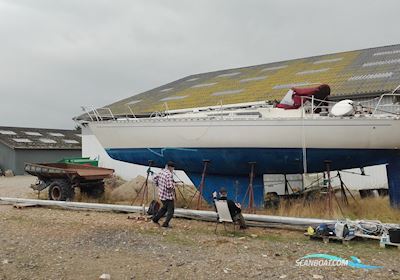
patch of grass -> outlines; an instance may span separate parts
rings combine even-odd
[[[237,231],[233,232],[233,231],[234,230],[226,228],[228,229],[225,231],[222,226],[222,228],[219,227],[216,234],[213,233],[215,232],[211,232],[216,236],[223,237],[232,237],[236,238],[245,237],[249,237],[249,234],[246,233],[241,231]],[[209,231],[205,234],[210,234],[212,233]]]
[[[195,244],[192,240],[185,236],[183,236],[179,234],[172,233],[168,233],[166,234],[164,239],[165,241],[181,245],[188,246],[194,246]]]
[[[315,218],[338,219],[348,218],[354,220],[358,219],[373,220],[378,220],[388,223],[400,223],[400,210],[391,208],[388,197],[374,197],[362,199],[356,196],[356,202],[350,197],[348,197],[349,203],[347,206],[338,198],[339,205],[333,197],[332,202],[332,212],[328,211],[326,200],[323,196],[310,201],[306,201],[302,199],[282,200],[277,209],[263,209],[257,210],[257,214],[262,214],[283,216],[298,217]],[[116,184],[111,187],[106,186],[104,198],[94,199],[80,193],[79,188],[77,189],[74,201],[85,202],[119,204],[130,205],[133,199],[126,195],[124,201],[117,201],[112,198],[112,192],[119,188],[118,184],[124,182],[121,180]],[[177,208],[186,206],[191,201],[190,208],[194,209],[197,204],[198,193],[193,197],[195,190],[194,186],[179,186],[177,190],[177,200],[175,203]],[[213,211],[213,208],[202,200],[202,209]],[[47,199],[47,189],[40,194],[40,199]],[[149,191],[147,200],[149,205],[152,198],[151,191]],[[37,198],[36,194],[32,194],[31,198]],[[136,205],[140,203],[138,198]],[[140,181],[137,185],[141,186]],[[205,231],[209,231],[206,227]]]
[[[7,217],[11,222],[21,224],[19,223],[24,222],[28,221],[31,222],[31,219],[28,218],[24,216],[20,215],[11,215]]]
[[[326,206],[326,201],[324,198],[319,200],[309,201],[300,200],[283,201],[278,208],[279,209],[262,211],[265,214],[269,214],[282,216],[301,217],[315,218],[338,219],[344,218],[355,219],[378,220],[390,223],[399,223],[400,219],[400,209],[391,208],[388,197],[374,197],[362,199],[356,197],[356,202],[349,197],[349,204],[347,205],[343,204],[338,197],[339,206],[335,199],[332,199],[332,212],[330,212]]]
[[[292,236],[288,236],[283,234],[277,234],[265,233],[267,234],[263,234],[257,237],[257,239],[274,242],[286,242],[291,241],[289,242],[297,241],[295,242],[304,240],[304,238],[297,238]]]
[[[379,245],[379,241],[373,240],[356,240],[349,243],[348,246],[349,249],[354,250],[360,251],[365,253],[369,253],[376,252],[376,250],[380,248]]]

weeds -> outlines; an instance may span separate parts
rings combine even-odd
[[[333,199],[332,204],[332,211],[330,212],[326,205],[326,200],[324,199],[309,201],[305,201],[300,199],[296,200],[287,200],[282,202],[277,209],[271,210],[262,210],[257,212],[260,214],[269,214],[283,216],[299,217],[337,219],[343,218],[358,219],[379,220],[383,222],[390,222],[399,223],[400,219],[400,209],[391,208],[388,197],[372,197],[363,199],[356,198],[356,201],[350,200],[348,205],[346,205],[339,200],[338,203]]]

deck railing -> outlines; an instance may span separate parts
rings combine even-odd
[[[363,101],[354,102],[354,113],[358,114],[379,115],[385,114],[386,115],[400,116],[400,93],[387,93],[375,98]],[[338,102],[317,99],[312,96],[310,97],[301,97],[302,102],[301,108],[304,113],[302,113],[302,117],[313,117],[317,115],[321,115],[325,112],[327,116],[331,116],[330,112],[332,107]],[[386,97],[392,97],[392,103],[388,104],[383,102]]]
[[[384,94],[378,97],[368,100],[355,102],[354,107],[354,113],[373,115],[387,115],[400,116],[400,93],[395,92],[400,89],[400,84],[393,92]],[[301,97],[301,118],[313,118],[317,116],[331,116],[330,112],[332,107],[338,102],[322,100],[312,97]],[[83,106],[82,109],[92,122],[98,121],[115,120],[141,120],[135,114],[132,108],[127,104],[130,114],[118,115],[113,113],[110,108],[96,108],[93,106]],[[222,119],[226,118],[231,119],[232,115],[226,113],[236,109],[242,109],[246,108],[255,110],[258,108],[266,108],[266,102],[260,102],[260,104],[255,104],[251,106],[231,105],[223,105],[221,101],[217,106],[213,106],[207,109],[201,110],[203,112],[208,112],[215,115],[208,117],[215,119]],[[193,111],[187,110],[176,110],[181,112],[176,112],[168,110],[168,104],[164,102],[162,110],[153,112],[146,117],[148,119],[168,118],[173,114],[181,114],[191,112],[195,114],[198,110],[193,109]],[[392,97],[392,103],[388,104],[383,102],[388,97]],[[262,118],[261,113],[259,118]],[[238,113],[237,117],[241,115]]]

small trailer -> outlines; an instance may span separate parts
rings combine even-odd
[[[111,176],[114,172],[114,169],[103,168],[78,164],[56,163],[42,163],[38,164],[30,163],[25,163],[25,172],[38,178],[38,182],[30,187],[37,191],[41,191],[48,188],[48,200],[69,201],[73,200],[75,193],[75,188],[79,188],[81,193],[93,198],[98,198],[104,195],[104,179]]]

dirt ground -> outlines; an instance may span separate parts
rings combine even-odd
[[[5,197],[29,198],[33,198],[34,194],[33,190],[29,187],[30,185],[35,183],[36,181],[36,177],[30,176],[22,176],[8,177],[0,176],[0,196]]]
[[[16,209],[9,205],[0,205],[0,280],[17,279],[98,279],[101,274],[106,273],[111,275],[111,279],[380,279],[400,279],[400,249],[380,249],[377,241],[353,241],[348,246],[337,243],[324,244],[318,241],[311,241],[305,238],[301,232],[270,229],[252,228],[234,235],[225,232],[221,226],[217,235],[213,233],[216,224],[182,219],[173,219],[171,229],[162,229],[149,222],[127,219],[129,215],[116,213],[35,208]],[[296,259],[310,253],[323,253],[335,255],[348,259],[352,256],[357,256],[366,264],[384,266],[375,270],[365,270],[346,267],[296,267]],[[12,178],[0,178],[0,196],[32,197],[32,191],[27,187],[35,180],[31,177],[16,177]]]

